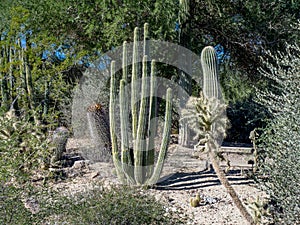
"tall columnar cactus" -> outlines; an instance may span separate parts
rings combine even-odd
[[[220,100],[222,100],[222,95],[220,89],[219,82],[218,67],[216,54],[214,48],[210,46],[204,48],[201,54],[201,63],[203,71],[203,93],[206,98],[216,98]]]
[[[123,71],[122,78],[119,85],[119,97],[121,141],[118,146],[116,131],[117,105],[116,102],[117,98],[116,87],[115,62],[111,62],[111,77],[110,100],[110,128],[113,159],[119,179],[124,183],[128,184],[143,185],[151,185],[156,183],[161,173],[169,142],[171,125],[172,97],[172,90],[168,89],[166,93],[166,107],[164,127],[162,141],[156,163],[155,162],[155,151],[154,140],[156,132],[156,121],[155,117],[156,107],[156,88],[155,65],[155,61],[151,60],[151,65],[149,65],[147,53],[148,51],[147,41],[148,37],[148,24],[145,24],[144,31],[144,39],[142,68],[141,72],[139,71],[138,54],[139,50],[138,33],[138,28],[135,29],[134,34],[131,83],[129,83],[126,65],[127,63],[127,45],[124,41],[123,50]],[[129,132],[130,128],[133,131],[131,136]],[[128,92],[131,86],[131,96]],[[131,117],[130,114],[129,107],[131,107]],[[150,66],[150,77],[148,72]],[[141,93],[139,93],[138,89],[141,89]],[[119,153],[119,145],[121,149]]]
[[[237,194],[230,184],[225,174],[221,169],[218,162],[217,157],[217,153],[222,141],[223,137],[225,136],[226,126],[225,106],[223,103],[222,95],[221,93],[219,84],[217,59],[216,54],[214,48],[209,46],[204,48],[201,55],[201,62],[203,70],[203,91],[204,99],[202,99],[196,104],[196,108],[201,114],[200,121],[203,126],[203,130],[205,134],[204,142],[205,144],[205,149],[208,153],[212,164],[215,171],[218,177],[223,185],[227,190],[231,197],[233,201],[242,214],[247,220],[251,224],[255,224],[253,219],[242,203]]]

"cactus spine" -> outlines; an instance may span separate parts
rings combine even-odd
[[[122,78],[120,82],[119,98],[120,116],[121,142],[121,156],[120,160],[117,140],[115,119],[117,114],[116,109],[116,87],[115,62],[113,61],[111,65],[110,109],[110,129],[112,145],[113,161],[116,168],[117,174],[122,183],[140,185],[151,185],[156,183],[161,173],[169,142],[171,125],[172,97],[172,90],[168,89],[166,95],[166,110],[162,142],[156,164],[155,161],[154,140],[156,132],[156,121],[155,117],[156,107],[156,88],[155,65],[155,61],[151,60],[151,65],[149,65],[149,57],[144,54],[148,52],[147,40],[148,38],[148,24],[144,25],[144,39],[142,67],[141,74],[139,73],[138,52],[139,48],[138,43],[138,28],[135,28],[134,35],[131,83],[131,96],[130,99],[126,87],[128,83],[128,71],[126,67],[127,61],[127,46],[125,41],[123,45],[123,69]],[[141,88],[141,99],[138,98],[138,89]],[[129,118],[129,104],[131,107],[131,121]],[[132,136],[129,134],[130,124],[131,122]],[[130,149],[131,142],[133,149]],[[150,68],[150,78],[148,74]]]
[[[208,103],[207,105],[212,107],[207,107],[204,113],[208,112],[208,116],[210,116],[209,110],[214,107],[216,115],[211,117],[206,117],[209,119],[204,122],[204,127],[206,134],[205,148],[208,153],[213,167],[218,177],[222,184],[230,195],[233,201],[241,213],[250,224],[255,224],[253,219],[242,203],[237,194],[230,184],[225,174],[221,169],[218,162],[217,157],[217,152],[220,145],[220,138],[225,136],[224,117],[225,115],[221,112],[225,110],[224,104],[222,104],[222,96],[219,85],[218,74],[218,70],[217,59],[215,51],[213,47],[209,46],[204,48],[201,54],[201,62],[203,70],[203,93]]]

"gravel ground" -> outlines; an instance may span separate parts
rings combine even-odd
[[[182,171],[174,174],[167,179],[157,185],[155,188],[141,191],[154,195],[157,200],[164,202],[168,210],[178,212],[182,216],[186,216],[192,220],[187,224],[202,224],[206,225],[213,224],[222,224],[238,225],[247,223],[233,203],[230,196],[225,189],[220,183],[215,173],[210,170],[196,172]],[[97,188],[99,182],[105,186],[109,186],[112,184],[119,184],[115,175],[111,174],[113,170],[112,164],[106,163],[99,163],[97,164],[92,164],[87,167],[81,169],[81,175],[76,175],[70,180],[54,184],[55,188],[67,193],[85,192],[89,189]],[[236,171],[232,171],[228,177],[230,182],[242,201],[244,203],[255,200],[257,196],[264,198],[265,194],[257,188],[254,182]],[[204,201],[202,206],[194,207],[190,206],[190,198],[195,197],[197,192]]]
[[[201,225],[218,224],[222,225],[226,224],[235,225],[247,224],[247,222],[242,216],[232,201],[230,196],[225,189],[220,183],[215,173],[211,168],[207,168],[207,162],[194,159],[188,160],[189,162],[181,168],[172,168],[172,161],[178,161],[173,157],[166,165],[164,173],[166,176],[155,188],[141,191],[154,195],[157,200],[164,202],[168,210],[174,211],[183,214],[192,220],[188,224]],[[74,174],[73,178],[63,182],[53,184],[55,188],[63,191],[69,193],[83,192],[89,189],[93,189],[99,181],[106,186],[113,184],[119,184],[118,180],[114,173],[113,165],[110,163],[88,163],[86,160],[84,164],[77,163],[76,168],[71,168],[69,173]],[[239,196],[243,203],[252,202],[258,197],[262,199],[266,197],[265,193],[258,189],[253,181],[241,173],[241,170],[235,168],[229,172],[228,177],[229,181]],[[190,204],[190,198],[194,197],[198,192],[204,203],[200,206],[193,208]],[[182,153],[177,154],[182,159]]]

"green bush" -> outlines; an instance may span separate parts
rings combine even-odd
[[[36,126],[25,116],[16,116],[13,111],[4,112],[0,111],[0,181],[4,182],[9,182],[13,180],[17,183],[21,180],[26,179],[40,168],[42,163],[46,161],[49,157],[47,137],[42,131],[41,127]]]
[[[266,107],[272,117],[260,138],[260,173],[265,178],[260,180],[270,197],[270,207],[272,216],[275,224],[300,224],[300,172],[300,83],[300,47],[293,45],[287,45],[286,52],[279,53],[275,55],[268,54],[269,59],[266,63],[267,69],[260,71],[264,76],[270,80],[270,86],[268,90],[264,91],[257,91],[258,101]]]
[[[0,115],[0,224],[32,224],[32,215],[25,207],[22,201],[27,192],[32,188],[28,188],[30,178],[39,167],[42,160],[46,155],[47,144],[46,139],[40,128],[34,126],[29,120],[24,117],[16,117],[13,111],[6,112],[1,110]]]
[[[123,187],[102,188],[87,192],[76,196],[68,203],[64,202],[64,206],[59,207],[64,209],[58,217],[60,223],[74,224],[79,225],[102,224],[104,225],[109,224],[123,225],[146,224],[186,224],[186,218],[180,218],[180,212],[167,212],[166,208],[163,204],[156,201],[154,197],[146,194],[146,192],[141,189],[132,188],[123,186]],[[57,217],[54,222],[58,222]]]
[[[161,203],[155,200],[153,196],[146,195],[146,191],[139,189],[124,187],[115,187],[105,188],[101,187],[92,191],[84,192],[66,197],[50,189],[39,189],[27,186],[25,190],[12,187],[0,188],[0,224],[11,225],[48,224],[89,225],[101,225],[112,224],[121,225],[170,224],[186,224],[188,219],[181,216],[182,212],[176,212],[170,211]],[[33,213],[24,205],[25,195],[29,199],[35,199],[38,205],[38,211]]]

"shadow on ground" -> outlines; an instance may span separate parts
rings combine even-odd
[[[179,172],[174,174],[160,182],[155,186],[155,189],[160,190],[189,190],[208,187],[221,185],[220,181],[212,168],[210,170],[197,172]],[[228,181],[229,179],[230,184],[235,185],[245,185],[254,184],[253,180],[241,174],[241,170],[231,170],[227,175]]]

